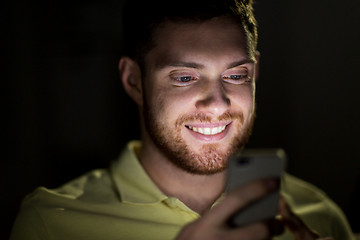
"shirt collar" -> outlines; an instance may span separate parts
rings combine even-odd
[[[114,162],[112,164],[110,168],[111,174],[117,190],[120,196],[122,202],[142,204],[148,204],[157,203],[169,198],[165,195],[164,195],[147,174],[136,155],[136,152],[139,152],[141,145],[140,141],[130,141],[118,159]]]

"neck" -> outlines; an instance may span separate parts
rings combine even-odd
[[[152,179],[162,192],[168,196],[177,198],[197,213],[202,214],[210,208],[223,192],[225,183],[225,171],[216,174],[208,175],[198,175],[189,173],[176,166],[165,157],[151,141],[147,141],[143,146],[139,157],[144,168]]]

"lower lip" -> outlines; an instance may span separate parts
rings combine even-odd
[[[223,139],[227,134],[232,124],[233,123],[231,123],[226,126],[225,130],[217,134],[213,135],[206,135],[196,132],[193,131],[187,128],[186,128],[190,133],[192,136],[199,140],[204,141],[210,142],[213,141],[219,141]]]

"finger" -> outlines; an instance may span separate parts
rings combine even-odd
[[[207,217],[209,222],[216,225],[225,224],[230,217],[236,212],[239,211],[252,203],[265,196],[272,191],[277,188],[278,188],[279,184],[278,180],[274,179],[265,179],[261,180],[258,180],[238,188],[229,193],[221,203],[216,206],[209,212]]]
[[[294,236],[296,240],[312,240],[319,239],[320,236],[316,233],[309,229],[302,219],[297,216],[291,209],[289,205],[287,204],[285,199],[281,195],[280,200],[279,209],[279,213],[281,217],[281,221],[285,224],[292,233]]]
[[[270,239],[272,236],[268,226],[263,222],[258,222],[256,223],[250,224],[240,228],[236,228],[231,230],[226,236],[230,239],[238,240],[239,239],[250,239],[257,240]]]
[[[262,222],[259,222],[247,225],[240,228],[236,228],[231,232],[231,236],[233,236],[235,240],[236,239],[271,239],[276,236],[281,235],[284,231],[284,226],[282,222],[276,219],[273,219]],[[236,236],[237,238],[234,237]]]

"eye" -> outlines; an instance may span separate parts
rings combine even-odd
[[[197,74],[193,73],[185,72],[176,72],[170,74],[170,78],[173,80],[173,84],[176,86],[186,86],[191,84],[197,80],[198,78]]]
[[[249,75],[247,70],[243,69],[239,70],[231,71],[222,75],[222,79],[227,82],[233,84],[241,84],[251,82],[251,78]]]
[[[225,77],[233,80],[238,80],[247,78],[247,75],[231,75],[227,77]]]
[[[175,79],[181,82],[188,82],[192,80],[194,78],[191,76],[180,76],[182,77],[178,77]]]

